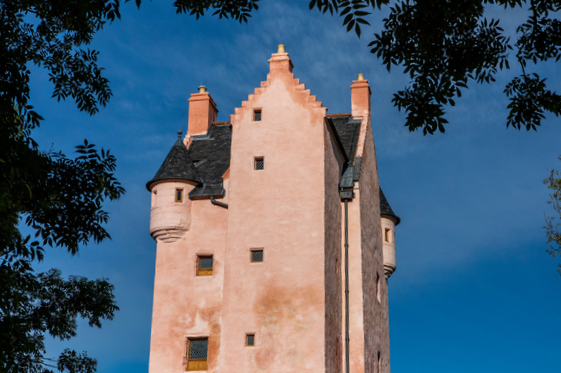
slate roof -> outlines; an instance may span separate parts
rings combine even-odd
[[[150,190],[151,185],[156,182],[162,180],[184,180],[196,182],[200,182],[201,180],[199,174],[190,158],[186,147],[180,138],[181,134],[179,133],[178,139],[172,147],[160,168],[157,172],[153,179],[146,184],[147,189]]]
[[[354,119],[350,116],[327,118],[330,120],[334,127],[345,152],[347,159],[354,160],[355,155],[360,131],[361,121],[360,119]]]
[[[340,178],[339,189],[350,190],[354,186],[354,182],[357,181],[360,173],[360,156],[355,160],[356,151],[360,130],[361,120],[353,119],[351,114],[335,114],[326,116],[326,121],[335,134],[335,140],[343,153],[344,159],[343,171]]]
[[[189,193],[189,197],[196,198],[215,196],[224,196],[225,192],[223,185],[222,175],[226,172],[230,165],[230,160],[232,129],[230,124],[217,125],[213,124],[205,135],[194,136],[188,151],[190,157],[193,162],[201,180],[200,184]]]
[[[398,225],[400,222],[400,218],[394,213],[387,200],[381,188],[380,189],[380,207],[381,215],[384,216],[388,216],[393,217],[396,221],[395,225]]]

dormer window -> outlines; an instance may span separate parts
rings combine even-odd
[[[262,116],[262,112],[261,109],[255,109],[253,112],[253,121],[261,121]]]

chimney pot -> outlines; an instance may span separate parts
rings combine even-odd
[[[284,44],[280,44],[278,45],[278,49],[277,53],[285,53],[285,46]]]

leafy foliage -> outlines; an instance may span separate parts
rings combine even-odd
[[[102,207],[104,200],[117,200],[125,191],[114,177],[116,158],[102,149],[100,154],[94,145],[87,142],[77,147],[78,158],[72,159],[59,152],[43,152],[30,134],[43,120],[30,103],[30,63],[45,68],[54,87],[53,96],[60,101],[70,97],[76,102],[78,109],[92,115],[109,101],[111,94],[107,79],[102,76],[102,69],[96,65],[98,52],[84,48],[105,24],[119,17],[119,2],[92,0],[78,2],[26,0],[3,0],[0,5],[0,311],[0,362],[2,372],[50,372],[52,368],[65,372],[95,372],[96,361],[85,354],[66,349],[58,359],[45,358],[44,334],[65,340],[75,336],[77,316],[87,319],[90,326],[101,327],[101,319],[112,319],[117,308],[113,293],[113,287],[106,279],[90,280],[75,276],[63,280],[60,271],[53,269],[45,273],[34,273],[33,262],[43,260],[46,246],[61,247],[74,254],[91,240],[98,242],[110,237],[102,225],[109,219]],[[22,235],[18,227],[22,222],[35,231],[35,239]]]
[[[548,238],[547,243],[553,243],[547,251],[553,258],[557,256],[561,255],[561,175],[559,170],[552,170],[549,177],[544,180],[544,184],[547,185],[550,190],[550,201],[547,202],[552,205],[555,211],[559,216],[560,221],[555,224],[555,217],[546,217],[546,226],[545,226],[547,238]],[[558,264],[558,271],[561,275],[561,264]],[[559,159],[561,162],[561,155]]]
[[[220,19],[225,18],[231,18],[239,21],[240,23],[247,22],[251,15],[251,11],[258,10],[258,0],[220,0],[216,1],[204,0],[175,0],[174,5],[177,13],[188,13],[191,15],[195,15],[197,20],[207,12],[210,10],[214,11],[212,15],[218,15]],[[140,0],[136,0],[138,6],[140,4]]]
[[[561,112],[561,96],[547,88],[546,79],[526,71],[528,62],[535,64],[552,59],[557,62],[561,55],[561,21],[549,17],[561,10],[561,1],[541,0],[524,1],[520,0],[405,0],[398,1],[384,0],[310,0],[310,9],[315,8],[323,12],[337,13],[344,18],[343,25],[349,32],[353,29],[360,38],[361,32],[360,24],[369,24],[364,18],[378,8],[387,7],[389,15],[383,22],[382,30],[374,35],[371,52],[379,58],[389,71],[394,66],[402,66],[410,81],[407,87],[395,94],[392,101],[398,108],[407,111],[406,125],[410,131],[422,130],[424,134],[433,134],[437,131],[445,132],[445,105],[455,106],[455,97],[461,97],[461,93],[473,80],[477,83],[494,83],[497,72],[510,68],[509,58],[511,50],[516,49],[516,62],[522,67],[523,75],[514,78],[505,88],[504,92],[509,99],[507,127],[534,129],[541,124],[545,111],[559,116]],[[515,44],[511,44],[498,20],[485,18],[485,12],[491,4],[502,5],[505,10],[528,7],[529,18],[517,28],[518,39]]]

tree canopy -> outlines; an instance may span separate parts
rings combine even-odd
[[[71,96],[80,110],[93,115],[108,102],[111,92],[96,63],[97,52],[82,48],[105,23],[115,18],[118,5],[102,1],[13,1],[0,3],[0,153],[0,364],[3,372],[48,372],[53,369],[70,372],[95,372],[96,361],[85,354],[66,349],[57,360],[45,358],[45,333],[64,340],[76,335],[77,316],[87,319],[90,326],[101,327],[101,319],[112,319],[117,308],[113,293],[113,287],[106,279],[90,280],[75,275],[63,280],[60,271],[54,269],[43,273],[34,273],[33,262],[42,260],[47,246],[64,248],[73,254],[90,241],[99,242],[110,237],[102,225],[108,221],[108,214],[101,208],[105,199],[116,200],[125,192],[114,176],[116,160],[108,151],[99,150],[87,141],[77,147],[78,156],[72,160],[60,152],[42,150],[31,136],[32,130],[38,127],[43,119],[30,104],[30,63],[47,69],[54,88],[53,96],[60,100]],[[19,227],[24,224],[35,232],[34,237],[22,235]]]
[[[337,13],[344,18],[343,24],[349,31],[353,29],[360,37],[361,31],[360,25],[368,24],[364,17],[376,9],[389,8],[389,16],[384,19],[381,30],[375,33],[371,51],[381,60],[388,70],[395,66],[402,66],[409,79],[408,86],[394,94],[393,101],[395,106],[408,112],[405,125],[411,131],[422,130],[424,134],[432,134],[437,131],[444,132],[447,121],[444,116],[446,105],[454,106],[456,98],[472,83],[493,83],[498,72],[509,68],[513,61],[521,66],[522,74],[512,78],[503,91],[509,99],[509,112],[506,122],[507,127],[536,129],[549,111],[557,116],[561,113],[561,96],[547,88],[546,80],[530,69],[536,64],[550,60],[558,61],[561,56],[561,22],[554,17],[561,8],[561,2],[548,0],[420,0],[416,1],[364,0],[343,1],[333,0],[311,0],[310,7],[325,12]],[[500,25],[500,19],[487,19],[486,13],[491,5],[500,5],[506,10],[520,8],[528,10],[528,17],[517,29],[517,39],[513,44]]]

